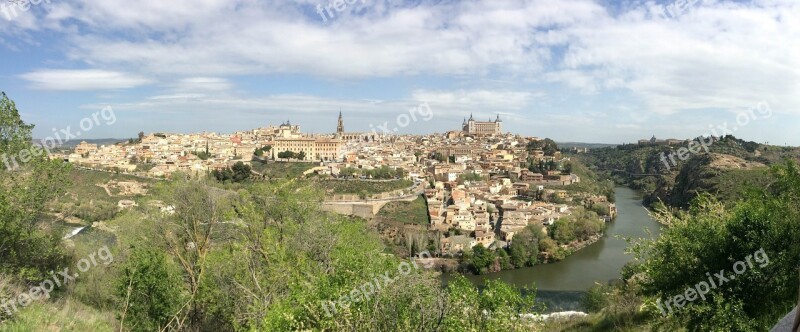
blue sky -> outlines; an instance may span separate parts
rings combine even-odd
[[[507,131],[565,141],[620,143],[655,137],[692,138],[725,127],[737,137],[774,144],[800,145],[800,13],[800,3],[793,0],[755,1],[716,1],[710,0],[638,1],[582,0],[479,1],[317,0],[275,1],[235,0],[164,1],[160,0],[35,0],[26,11],[12,3],[0,7],[0,89],[16,101],[25,121],[36,124],[35,137],[45,137],[55,128],[77,127],[80,120],[110,105],[118,119],[114,124],[95,126],[80,138],[133,137],[139,132],[233,132],[291,120],[307,132],[334,132],[340,108],[348,131],[364,131],[387,122],[392,123],[411,108],[426,102],[435,116],[428,121],[419,120],[399,129],[402,133],[428,133],[459,129],[463,117],[487,119],[500,115]]]

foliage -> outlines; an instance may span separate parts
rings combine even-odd
[[[265,152],[268,153],[272,148],[272,146],[268,145],[266,145],[260,148],[256,148],[254,151],[254,155],[261,157],[264,156]]]
[[[732,331],[768,330],[780,316],[789,311],[795,301],[798,289],[796,265],[800,258],[800,247],[795,245],[800,233],[798,209],[800,201],[800,175],[796,163],[788,162],[771,170],[776,182],[768,189],[749,190],[737,204],[727,207],[709,195],[700,195],[693,203],[688,213],[674,215],[661,210],[657,217],[668,226],[658,239],[640,242],[633,249],[642,264],[628,271],[628,277],[640,272],[644,275],[641,293],[652,299],[652,303],[683,293],[688,288],[708,279],[708,275],[724,271],[726,275],[731,274],[735,261],[757,260],[741,274],[708,293],[705,301],[699,300],[692,302],[670,314],[670,319],[680,322],[693,330],[708,330],[721,329]]]
[[[208,160],[211,156],[211,154],[207,151],[195,151],[191,153],[195,155],[200,159],[203,160]]]
[[[35,281],[43,279],[46,274],[61,267],[68,258],[60,245],[60,236],[40,229],[36,223],[46,210],[46,203],[63,193],[69,166],[59,161],[50,161],[41,148],[34,147],[31,143],[31,132],[33,125],[24,124],[15,105],[3,92],[0,96],[0,158],[22,160],[25,154],[31,157],[27,163],[20,162],[17,169],[0,168],[0,272],[10,273],[26,281]]]
[[[575,207],[571,215],[560,218],[550,226],[549,235],[560,244],[566,244],[576,240],[585,241],[591,237],[600,234],[605,228],[605,224],[595,212],[586,210],[580,207]]]
[[[305,152],[301,151],[300,153],[296,153],[291,151],[286,150],[288,151],[279,152],[277,155],[278,158],[287,160],[291,159],[304,160],[306,156]]]
[[[513,266],[517,268],[532,266],[537,263],[539,251],[539,242],[548,236],[543,231],[541,227],[536,225],[529,225],[517,234],[515,234],[508,249],[508,253],[510,257],[510,261]]]
[[[322,180],[314,182],[322,189],[333,194],[364,194],[364,196],[376,194],[409,188],[413,185],[413,182],[409,180],[399,180],[380,182],[363,181],[353,180],[344,181],[340,180]]]
[[[461,276],[458,276],[449,282],[447,290],[449,303],[455,310],[446,316],[443,324],[445,331],[495,331],[518,330],[532,330],[534,325],[524,319],[520,319],[520,315],[532,313],[535,307],[535,294],[527,289],[520,290],[516,288],[497,280],[486,280],[482,291],[478,291],[471,283]]]
[[[130,331],[152,331],[159,330],[168,324],[178,312],[182,304],[181,280],[176,267],[170,263],[163,251],[152,248],[135,248],[124,266],[122,278],[117,282],[118,296],[125,301],[120,319]]]
[[[546,138],[543,140],[535,140],[528,143],[526,147],[528,151],[537,150],[542,150],[546,156],[553,156],[558,150],[558,146],[552,139]]]
[[[281,179],[298,178],[302,176],[304,172],[318,165],[318,164],[310,162],[282,162],[278,161],[260,162],[254,160],[252,164],[252,169],[257,172],[264,175],[265,178],[270,179]]]
[[[459,183],[462,184],[467,181],[471,181],[474,182],[479,181],[483,181],[484,179],[481,175],[474,173],[467,173],[459,175],[458,180]]]
[[[598,215],[602,216],[606,216],[610,215],[610,207],[608,204],[598,203],[594,203],[596,204],[592,204],[589,208],[590,211],[594,212]]]
[[[490,267],[494,264],[495,260],[495,254],[491,251],[483,246],[483,244],[479,243],[471,249],[471,253],[464,254],[469,256],[468,264],[473,273],[477,274],[481,274],[489,272]]]
[[[220,170],[215,170],[211,173],[217,180],[224,183],[227,182],[240,183],[249,180],[251,175],[251,167],[247,165],[240,161],[236,163],[231,167]]]
[[[380,222],[385,223],[409,224],[426,226],[430,224],[426,202],[425,198],[421,196],[411,202],[397,201],[390,202],[382,207],[377,216]]]
[[[393,169],[385,165],[372,169],[358,169],[350,167],[344,168],[340,171],[339,176],[347,178],[358,176],[362,176],[369,179],[383,180],[394,179],[402,179],[406,177],[407,173],[404,169],[400,168]]]

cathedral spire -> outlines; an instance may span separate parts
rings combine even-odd
[[[344,132],[343,118],[341,108],[340,109],[337,125],[337,134],[343,134]]]

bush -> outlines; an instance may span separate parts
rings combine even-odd
[[[118,294],[123,301],[124,308],[120,318],[124,325],[132,331],[156,331],[167,324],[172,317],[177,314],[182,304],[181,294],[182,284],[178,271],[168,260],[166,255],[162,252],[151,248],[144,249],[134,248],[128,260],[123,267],[123,273],[117,284]]]

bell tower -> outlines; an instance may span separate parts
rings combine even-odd
[[[341,135],[342,134],[344,133],[344,128],[342,114],[340,109],[337,126],[337,134]]]

